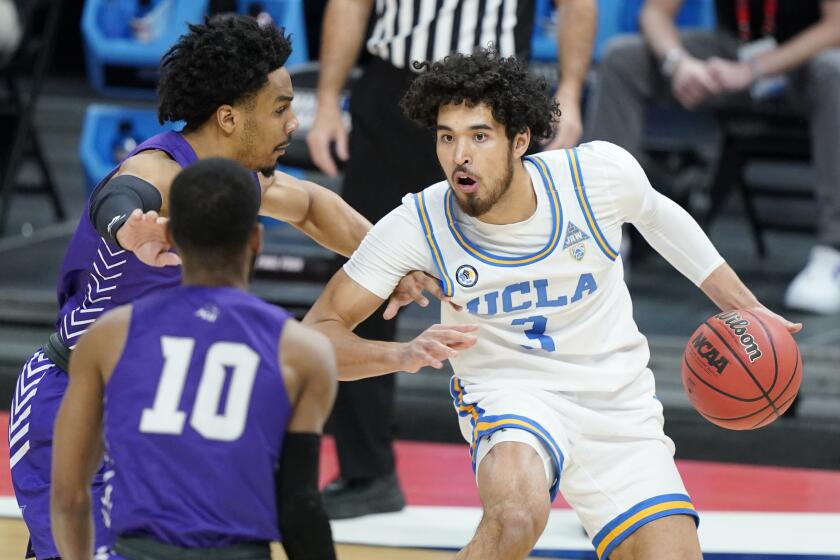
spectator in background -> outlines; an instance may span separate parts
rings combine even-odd
[[[441,59],[453,51],[469,54],[476,47],[493,43],[503,57],[515,55],[528,60],[535,13],[535,0],[493,0],[481,3],[470,0],[399,0],[377,3],[372,23],[373,0],[330,0],[325,11],[321,46],[317,112],[307,140],[312,159],[327,174],[335,177],[339,171],[329,149],[333,143],[339,159],[347,162],[343,185],[343,198],[373,223],[399,204],[403,195],[443,179],[431,135],[403,116],[398,103],[415,76],[411,62]],[[332,519],[403,509],[404,499],[396,478],[392,441],[395,376],[384,376],[341,384],[333,418],[341,476],[324,490],[324,506]],[[595,0],[557,0],[561,18],[558,33],[560,84],[555,96],[564,114],[547,149],[576,145],[581,133],[580,95],[593,48],[596,19]],[[349,137],[341,118],[341,91],[364,43],[372,57],[351,92],[352,133]],[[376,314],[355,330],[360,337],[393,341],[396,325]]]
[[[16,51],[20,42],[22,31],[15,2],[12,0],[0,0],[0,66],[1,68]]]
[[[789,307],[825,314],[840,313],[840,159],[837,153],[840,135],[840,0],[716,0],[717,30],[680,32],[673,22],[683,0],[646,0],[640,15],[641,37],[620,38],[612,43],[601,61],[599,79],[587,116],[586,137],[614,142],[641,158],[640,148],[646,102],[677,102],[689,110],[704,106],[734,106],[753,103],[784,90],[795,107],[805,112],[811,123],[811,140],[816,179],[818,245],[813,248],[809,262],[787,289],[784,303]]]

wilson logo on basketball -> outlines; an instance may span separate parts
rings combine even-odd
[[[762,352],[755,341],[754,337],[750,334],[747,328],[751,323],[747,320],[742,318],[739,313],[733,311],[719,314],[715,317],[724,322],[727,326],[738,338],[740,343],[744,348],[751,363],[752,363],[762,356]]]
[[[730,362],[725,357],[721,356],[719,351],[708,340],[703,333],[698,333],[696,337],[691,341],[692,346],[696,349],[697,355],[706,360],[710,367],[715,369],[718,374],[722,374]]]

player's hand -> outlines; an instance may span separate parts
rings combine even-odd
[[[445,295],[437,279],[421,271],[413,271],[403,277],[391,296],[383,315],[384,320],[393,319],[402,307],[414,302],[423,307],[429,306],[429,301],[423,294],[424,290],[428,292],[443,302],[449,303],[455,310],[460,311],[462,307],[453,303],[449,297]]]
[[[797,333],[802,330],[803,326],[802,323],[794,323],[775,313],[762,305],[760,305],[749,310],[751,311],[766,315],[779,322],[792,334]]]
[[[342,114],[338,103],[319,103],[313,123],[307,135],[307,144],[311,158],[318,168],[330,177],[336,177],[339,172],[330,152],[330,146],[334,142],[337,156],[343,161],[347,161],[349,157],[348,142],[348,133],[342,118]]]
[[[583,125],[579,101],[569,98],[558,93],[556,100],[560,107],[562,113],[559,121],[554,123],[554,136],[543,145],[543,150],[550,150],[568,148],[575,146],[579,143],[583,132]]]
[[[684,56],[679,62],[672,78],[672,92],[679,102],[687,109],[693,109],[705,101],[710,97],[719,93],[724,89],[715,76],[711,71],[707,63],[690,56]]]
[[[161,217],[154,211],[143,213],[140,209],[136,209],[119,229],[116,235],[117,241],[123,249],[133,252],[140,261],[151,266],[159,267],[181,265],[181,260],[178,255],[169,251],[171,247],[166,238],[166,226],[168,219]]]
[[[707,64],[709,71],[714,79],[718,82],[724,91],[733,92],[741,91],[751,86],[754,80],[752,68],[747,63],[725,60],[717,57],[713,57],[708,60]]]
[[[426,365],[439,369],[443,367],[443,361],[457,356],[459,351],[471,348],[477,341],[477,337],[472,334],[478,330],[478,325],[442,325],[438,324],[430,327],[410,342],[405,344],[401,358],[401,370],[414,373]]]

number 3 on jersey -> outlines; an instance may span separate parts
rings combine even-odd
[[[190,419],[190,425],[205,438],[222,441],[234,441],[241,437],[245,427],[250,400],[260,359],[258,354],[244,343],[216,342],[207,351]],[[153,406],[143,410],[139,428],[140,432],[177,435],[183,432],[186,413],[178,410],[185,384],[195,344],[194,338],[165,336],[160,338],[164,363]],[[218,413],[226,376],[225,367],[233,368],[226,401],[222,413]]]
[[[510,323],[515,326],[531,324],[531,328],[527,328],[524,332],[525,336],[529,339],[539,341],[541,349],[550,352],[555,351],[555,344],[553,340],[550,336],[544,334],[547,326],[547,317],[539,315],[515,319]],[[522,344],[523,348],[531,350],[536,349],[528,345]]]

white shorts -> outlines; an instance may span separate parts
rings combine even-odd
[[[559,393],[490,382],[463,386],[458,378],[453,377],[450,386],[463,436],[470,444],[474,472],[492,447],[502,441],[517,441],[531,445],[544,461],[552,502],[559,491],[576,512],[592,541],[599,559],[606,559],[615,548],[637,529],[649,522],[665,516],[683,514],[698,518],[673,460],[674,444],[664,433],[662,407],[655,396],[653,374],[646,369],[630,384],[616,392]]]

